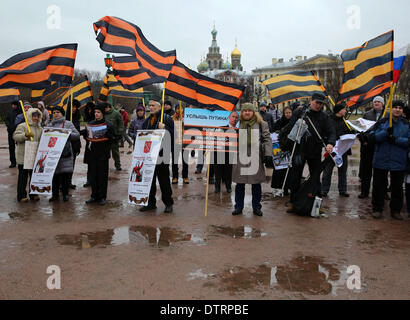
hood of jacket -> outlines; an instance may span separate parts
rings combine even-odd
[[[31,108],[26,111],[27,120],[30,126],[41,126],[41,122],[43,114],[38,108]],[[41,116],[39,116],[39,121],[38,123],[34,123],[32,119],[32,115],[35,113],[37,113]]]

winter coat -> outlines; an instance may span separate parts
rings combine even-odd
[[[287,125],[290,121],[290,119],[288,119],[283,115],[279,120],[275,122],[273,129],[273,132],[277,132],[279,131]]]
[[[81,130],[81,114],[79,110],[77,110],[72,116],[72,122],[74,126],[77,130],[79,133]],[[77,140],[71,140],[72,149],[74,154],[78,156],[81,151],[81,140],[79,139]]]
[[[24,122],[25,122],[24,114],[23,113],[19,113],[16,117],[14,121],[14,126],[16,127],[20,124]],[[41,112],[38,108],[37,110],[39,110],[41,114]]]
[[[73,173],[73,152],[71,144],[71,141],[75,141],[80,139],[80,134],[73,124],[73,123],[69,121],[64,117],[58,119],[54,119],[49,123],[48,127],[59,128],[70,129],[71,133],[66,144],[71,151],[71,155],[67,157],[61,157],[56,167],[55,174],[66,173]]]
[[[135,140],[137,132],[137,131],[142,129],[142,126],[145,120],[145,119],[144,115],[142,118],[137,118],[131,121],[128,131],[128,135],[133,139]],[[144,114],[145,116],[145,111]]]
[[[380,124],[375,131],[375,140],[376,142],[373,160],[373,167],[381,170],[398,171],[402,171],[406,170],[407,156],[410,135],[409,134],[409,125],[408,121],[400,117],[397,121],[393,120],[393,137],[396,137],[393,145],[388,140],[388,134],[387,130],[389,127],[389,119],[387,118],[380,120]]]
[[[125,130],[128,126],[129,120],[129,116],[128,114],[124,109],[121,113],[122,118],[124,125]]]
[[[268,124],[270,133],[274,132],[274,122],[275,124],[273,117],[271,113],[265,112],[259,112],[263,119]]]
[[[14,132],[13,137],[17,144],[16,159],[17,164],[22,165],[24,164],[25,146],[25,142],[30,140],[30,138],[26,137],[24,133],[28,132],[26,122],[22,122],[24,123],[19,124]],[[38,108],[30,108],[26,113],[31,132],[34,134],[33,141],[39,142],[42,134],[41,119],[37,124],[33,123],[32,119],[32,115],[35,111],[41,114],[41,112]]]
[[[10,109],[7,113],[6,119],[5,122],[7,129],[8,133],[12,133],[16,130],[16,126],[14,124],[16,118],[20,112],[18,108],[16,109]]]
[[[321,111],[314,111],[308,107],[306,114],[307,117],[309,117],[316,129],[326,145],[330,144],[334,146],[336,142],[336,134],[335,129],[332,122],[329,117],[325,112]],[[308,126],[308,132],[303,136],[301,141],[300,148],[298,148],[298,153],[302,155],[306,158],[316,159],[320,159],[321,157],[323,145],[316,132],[312,126],[309,120],[305,118],[306,123]],[[295,110],[289,123],[289,127],[293,127],[298,119],[302,117],[303,114],[306,109],[304,108]]]
[[[273,108],[275,109],[269,109],[267,112],[271,114],[273,118],[273,121],[276,123],[281,117],[282,116],[280,111],[279,111],[277,107]]]
[[[265,168],[263,162],[265,156],[269,156],[272,157],[272,142],[270,136],[269,127],[267,123],[260,118],[257,118],[257,122],[253,125],[252,129],[259,129],[259,151],[258,168],[256,172],[249,172],[249,175],[241,171],[251,168],[252,162],[245,164],[241,163],[239,155],[241,151],[240,148],[240,136],[238,139],[239,150],[238,148],[236,163],[233,164],[232,175],[232,181],[237,183],[244,184],[259,184],[265,182],[266,180]],[[251,152],[251,148],[248,144],[248,156]],[[253,171],[253,168],[250,169]]]
[[[116,110],[111,107],[111,111],[105,112],[104,116],[105,120],[106,121],[111,123],[114,129],[115,137],[117,141],[123,137],[124,129],[124,123],[121,114]]]
[[[105,118],[98,120],[93,120],[88,123],[90,125],[96,125],[107,124],[107,130],[104,136],[109,139],[105,141],[95,142],[87,141],[86,149],[84,155],[84,161],[90,165],[98,161],[106,160],[110,158],[111,145],[115,138],[115,131],[113,126],[109,121],[108,123]],[[87,129],[82,131],[87,139]]]
[[[377,114],[375,110],[373,109],[371,109],[363,115],[363,119],[373,121],[377,121],[381,116],[383,112],[383,109],[379,115],[378,117]]]

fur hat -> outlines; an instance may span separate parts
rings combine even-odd
[[[254,112],[256,112],[259,110],[256,110],[255,106],[251,103],[245,103],[241,105],[240,110],[242,112],[246,110],[250,110]]]
[[[344,109],[345,108],[347,107],[343,104],[336,104],[333,108],[333,113],[336,114],[340,111]]]
[[[57,106],[53,108],[52,109],[53,113],[54,111],[58,111],[64,116],[65,116],[65,112],[64,108]]]

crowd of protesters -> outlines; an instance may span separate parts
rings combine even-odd
[[[244,210],[245,184],[251,184],[253,214],[263,216],[261,203],[262,189],[261,184],[267,182],[265,168],[273,168],[271,188],[283,190],[285,197],[290,193],[287,212],[296,213],[300,195],[307,187],[306,180],[310,182],[309,193],[324,199],[329,194],[333,174],[337,172],[339,197],[349,197],[347,180],[348,158],[352,153],[350,148],[340,157],[341,165],[336,161],[334,147],[342,135],[356,134],[360,142],[360,199],[367,199],[372,189],[372,216],[377,219],[383,216],[384,202],[390,199],[390,212],[393,219],[402,220],[401,212],[404,202],[403,189],[405,185],[406,203],[410,206],[409,110],[402,101],[393,101],[391,116],[385,109],[385,100],[379,96],[374,98],[371,109],[363,115],[363,119],[374,121],[374,125],[364,132],[356,132],[346,121],[347,108],[343,103],[324,110],[326,97],[321,94],[314,94],[306,105],[296,102],[280,110],[272,104],[262,103],[257,107],[250,103],[244,103],[230,114],[228,127],[235,127],[247,133],[238,137],[238,146],[248,157],[255,151],[258,163],[254,169],[250,163],[244,164],[239,152],[235,154],[216,152],[211,153],[209,183],[214,185],[214,193],[220,193],[222,181],[228,193],[232,192],[232,182],[235,183],[235,205],[232,214],[239,215]],[[119,148],[127,141],[130,149],[134,146],[138,130],[151,129],[165,129],[171,136],[170,161],[166,163],[158,163],[155,169],[149,197],[148,206],[142,207],[141,211],[156,210],[156,180],[158,179],[166,214],[173,212],[172,184],[179,184],[179,164],[182,163],[182,184],[189,184],[188,169],[188,157],[197,154],[198,162],[195,174],[202,173],[204,152],[182,149],[184,109],[180,104],[173,107],[170,101],[164,102],[163,121],[160,121],[162,105],[157,99],[151,99],[147,110],[142,103],[138,104],[130,117],[125,108],[118,104],[114,107],[107,103],[94,104],[90,102],[83,108],[77,100],[73,100],[73,109],[68,111],[60,107],[47,108],[42,100],[34,106],[27,102],[23,103],[24,115],[18,102],[12,104],[6,118],[9,146],[10,168],[18,167],[17,198],[18,202],[39,201],[39,196],[27,195],[27,186],[33,170],[23,169],[25,141],[39,141],[44,126],[71,129],[70,134],[54,173],[50,202],[58,201],[62,193],[62,201],[69,201],[69,190],[77,189],[72,180],[76,159],[82,150],[81,135],[84,140],[84,162],[87,166],[87,175],[84,187],[91,187],[91,194],[87,204],[95,203],[106,204],[109,167],[109,160],[112,155],[117,172],[122,170]],[[287,170],[275,170],[272,148],[272,134],[276,134],[281,149],[290,155],[291,164]],[[81,129],[81,119],[90,125],[106,125],[105,137],[97,141],[90,140],[86,129]],[[309,179],[302,178],[306,163],[309,170]],[[71,118],[66,117],[66,112],[72,114]]]

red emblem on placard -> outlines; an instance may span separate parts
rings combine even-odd
[[[50,139],[48,145],[49,148],[53,148],[55,146],[58,139],[58,137],[50,137]]]
[[[152,142],[153,141],[146,141],[144,147],[144,153],[149,153],[151,148]]]

